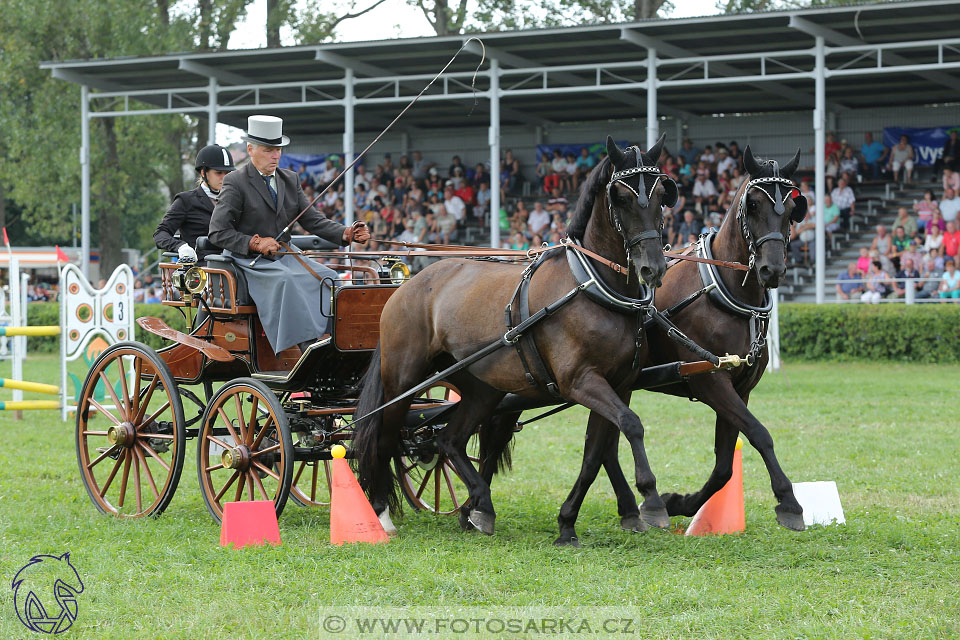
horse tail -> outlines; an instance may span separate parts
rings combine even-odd
[[[352,444],[354,451],[359,483],[377,509],[387,506],[394,512],[400,512],[400,502],[390,465],[393,455],[382,450],[381,439],[383,424],[383,410],[367,415],[385,403],[385,395],[381,371],[381,345],[378,343],[361,383],[361,389],[355,415],[362,417],[354,422]]]
[[[495,415],[481,425],[479,432],[479,460],[482,468],[492,468],[494,474],[510,470],[512,466],[512,452],[514,441],[512,437],[514,426],[517,422],[518,414],[510,414],[506,415]]]

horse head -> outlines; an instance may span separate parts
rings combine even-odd
[[[800,222],[805,218],[807,205],[805,197],[798,194],[791,178],[799,164],[799,150],[789,162],[781,166],[774,160],[761,160],[755,157],[748,145],[744,151],[744,165],[748,176],[738,195],[738,199],[734,204],[742,238],[746,246],[749,267],[755,268],[759,283],[765,288],[777,288],[786,271],[786,248],[791,222]]]
[[[634,146],[621,150],[609,135],[606,142],[607,156],[593,171],[584,184],[577,207],[568,230],[570,237],[580,238],[604,255],[615,259],[623,255],[633,266],[639,279],[651,286],[659,286],[666,269],[660,232],[663,224],[662,207],[676,204],[677,186],[657,165],[664,143],[664,135],[647,153]],[[601,208],[606,208],[606,215],[600,215]]]

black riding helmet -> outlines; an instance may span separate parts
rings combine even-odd
[[[197,172],[205,168],[221,171],[232,171],[236,168],[232,158],[228,150],[216,144],[212,144],[201,149],[197,155],[195,165]]]

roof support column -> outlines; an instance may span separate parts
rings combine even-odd
[[[490,204],[490,247],[500,248],[500,196],[501,192],[500,177],[500,109],[499,60],[493,57],[490,61],[490,123],[489,132],[491,195]]]
[[[650,149],[656,142],[659,136],[659,131],[657,113],[657,53],[655,48],[648,48],[647,69],[647,126],[646,149]]]
[[[353,162],[354,154],[354,109],[355,105],[354,88],[354,69],[346,68],[344,77],[345,91],[344,105],[345,109],[343,144],[343,165],[345,170]],[[351,168],[344,177],[344,196],[345,200],[344,223],[349,226],[354,222],[354,207],[355,203],[354,188],[354,172]]]
[[[208,123],[207,144],[211,145],[216,143],[216,127],[218,119],[218,101],[217,82],[214,77],[210,77],[208,85]]]
[[[825,108],[826,103],[825,88],[825,48],[823,36],[817,36],[815,47],[816,62],[815,75],[815,105],[814,116],[815,144],[815,197],[816,201],[815,238],[816,255],[815,260],[815,280],[816,304],[825,303],[825,226],[824,222],[825,174]]]
[[[90,276],[89,270],[90,266],[90,127],[89,104],[89,86],[84,84],[81,88],[81,147],[80,152],[81,174],[81,269],[85,277],[89,280]]]

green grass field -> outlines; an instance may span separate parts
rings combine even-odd
[[[768,477],[757,452],[748,447],[743,451],[747,531],[737,536],[686,538],[661,531],[633,534],[620,531],[612,491],[602,475],[585,501],[579,527],[582,550],[553,548],[557,511],[579,469],[585,412],[577,408],[525,428],[517,437],[514,473],[495,481],[492,494],[498,511],[497,535],[461,534],[455,520],[407,510],[398,522],[401,536],[389,545],[332,547],[328,543],[328,513],[289,504],[280,521],[283,546],[237,550],[218,547],[219,529],[209,517],[197,487],[193,442],[189,445],[179,492],[163,517],[144,521],[119,521],[97,513],[81,485],[74,448],[73,424],[63,424],[53,412],[25,412],[22,422],[0,414],[0,578],[0,638],[35,637],[16,619],[10,580],[32,555],[68,552],[84,583],[77,620],[65,638],[311,638],[319,636],[319,608],[333,606],[597,606],[626,608],[638,622],[640,638],[960,638],[960,428],[956,400],[960,366],[788,363],[782,373],[766,376],[752,398],[752,409],[772,432],[782,465],[793,481],[836,480],[848,523],[793,533],[776,525]],[[632,401],[645,423],[647,451],[661,491],[698,489],[712,466],[713,414],[699,403],[640,393]],[[54,357],[30,357],[26,378],[55,383],[58,376]],[[622,440],[621,458],[631,478],[629,455]]]

